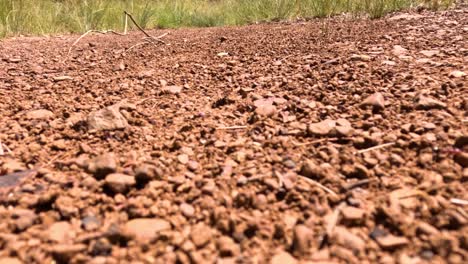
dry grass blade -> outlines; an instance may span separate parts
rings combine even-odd
[[[389,142],[391,143],[387,143],[376,146],[369,148],[361,150],[355,152],[355,154],[360,154],[376,150],[384,148],[391,146],[395,144],[395,142]]]
[[[124,34],[126,35],[127,34],[128,24],[128,17],[125,13],[124,16],[125,16],[124,29]]]
[[[46,168],[55,163],[57,160],[62,159],[66,157],[71,155],[68,153],[64,153],[62,154],[58,154],[56,155],[46,163],[38,168]]]
[[[135,48],[149,43],[155,45],[156,47],[156,42],[162,43],[164,44],[166,43],[160,39],[169,34],[165,33],[159,36],[155,37],[154,37],[150,35],[145,31],[143,29],[134,19],[131,14],[127,13],[129,12],[124,11],[125,17],[126,17],[125,22],[125,33],[127,30],[128,16],[131,20],[136,26],[146,37],[144,38],[144,42],[137,43],[126,50],[123,52],[125,53],[129,52]]]
[[[273,170],[273,175],[276,176],[276,177],[278,180],[279,187],[282,188],[284,186],[283,175],[279,172],[277,170]]]
[[[218,130],[234,130],[245,129],[248,127],[243,125],[241,126],[233,126],[221,127],[215,128]]]
[[[146,41],[138,43],[132,46],[123,52],[126,53],[137,47],[147,44],[152,44],[156,46],[156,43],[154,43],[153,39],[159,40],[159,42],[164,43],[166,43],[163,41],[159,39],[169,34],[167,33],[165,33],[157,37],[150,37],[152,38],[145,37],[144,40]]]
[[[162,43],[166,43],[164,41],[160,40],[162,38],[169,34],[169,32],[168,34],[167,32],[159,36],[155,37],[145,37],[144,40],[156,40]]]
[[[159,39],[163,37],[164,35],[165,37],[164,33],[163,35],[158,37],[154,37],[150,35],[144,30],[143,29],[135,20],[131,14],[130,14],[126,11],[124,11],[125,15],[130,18],[130,19],[141,32],[148,38],[152,40],[154,40],[158,42],[165,43],[165,42]]]
[[[324,232],[321,236],[320,243],[320,247],[324,246],[327,242],[333,235],[333,232],[338,223],[342,209],[346,206],[346,202],[341,202],[332,212],[328,214],[324,217],[325,223],[325,228]]]
[[[13,152],[12,151],[8,146],[4,144],[0,141],[0,156],[1,156],[5,155],[5,151],[10,155],[12,155]]]
[[[243,179],[237,182],[244,184],[246,184],[252,182],[261,180],[267,177],[267,175],[258,175],[260,176],[255,176],[248,178]]]
[[[298,175],[299,177],[303,179],[309,183],[318,187],[322,189],[328,193],[335,196],[338,196],[338,194],[332,190],[320,183],[314,180],[301,175]]]
[[[461,199],[457,198],[451,198],[450,201],[453,204],[467,206],[468,206],[468,200]]]
[[[318,139],[313,141],[302,143],[298,143],[294,141],[292,141],[293,145],[297,147],[307,146],[316,144],[326,142],[331,142],[339,140],[339,138],[321,138],[323,139]]]
[[[126,34],[119,33],[112,30],[101,31],[97,30],[89,30],[80,36],[70,47],[67,53],[67,57],[66,55],[65,60],[66,61],[72,50],[74,46],[78,44],[82,38],[83,39],[86,36],[91,33],[106,34],[110,33],[115,34],[120,36],[124,36]]]
[[[349,191],[355,188],[357,188],[368,184],[374,180],[372,179],[365,179],[352,183],[348,184],[343,188],[347,191]]]
[[[128,49],[123,52],[126,53],[127,53],[135,48],[149,43],[150,42],[142,42],[138,43],[128,48]]]
[[[63,62],[65,62],[68,58],[74,46],[78,44],[81,40],[82,39],[91,33],[106,34],[110,33],[115,34],[121,36],[127,36],[128,18],[132,19],[131,20],[135,25],[146,37],[144,38],[145,42],[139,43],[136,44],[132,46],[123,53],[125,53],[139,46],[149,43],[156,45],[155,41],[156,42],[157,42],[165,44],[166,43],[160,39],[162,38],[168,34],[169,33],[165,33],[159,36],[155,37],[154,37],[150,35],[145,31],[143,29],[134,19],[131,14],[124,10],[125,18],[124,33],[120,33],[112,30],[98,31],[100,30],[90,30],[81,35],[70,47],[65,58]]]
[[[340,216],[341,210],[345,207],[346,203],[345,202],[341,202],[334,210],[327,222],[326,230],[326,234],[330,237],[332,234],[334,229],[338,223],[339,218]]]

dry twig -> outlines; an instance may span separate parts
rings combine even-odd
[[[273,175],[275,175],[276,176],[278,180],[279,188],[282,188],[284,184],[283,179],[283,175],[279,172],[275,170],[273,170]]]
[[[348,184],[343,188],[347,191],[349,191],[355,188],[360,187],[369,183],[374,180],[372,179],[364,179],[353,183]]]
[[[153,37],[143,30],[134,19],[131,14],[130,14],[126,11],[124,11],[124,14],[131,19],[131,20],[143,34],[147,37],[156,41],[160,41],[160,42],[164,43],[163,41],[157,38]]]
[[[244,184],[245,184],[256,181],[261,180],[267,177],[267,175],[258,175],[260,176],[255,176],[248,178],[243,179],[239,181],[239,183]]]
[[[145,98],[135,102],[136,103],[132,103],[136,106],[142,104],[147,101],[156,99],[158,98],[152,97],[147,97],[149,98]]]
[[[301,175],[298,175],[299,177],[303,179],[309,183],[318,187],[322,189],[332,195],[337,196],[338,196],[338,194],[332,190],[320,183],[314,180]]]
[[[89,30],[83,34],[71,45],[69,49],[66,58],[65,56],[65,61],[66,61],[74,46],[82,39],[86,36],[91,33],[105,34],[110,33],[122,36],[126,35],[125,34],[119,33],[112,30],[101,31],[97,30]]]
[[[245,129],[248,127],[243,125],[241,126],[233,126],[221,127],[215,128],[218,130],[232,130]]]
[[[326,236],[327,234],[330,238],[332,236],[334,228],[335,228],[338,223],[339,218],[341,213],[341,210],[345,207],[346,203],[345,202],[341,202],[334,210],[327,222],[328,222],[326,228]]]
[[[293,141],[292,140],[292,144],[296,147],[307,146],[320,143],[326,142],[330,141],[330,142],[339,140],[339,138],[323,138],[308,142],[300,143]]]
[[[395,142],[389,142],[391,143],[387,143],[376,146],[369,148],[361,150],[355,152],[355,154],[360,154],[376,150],[384,148],[391,146],[395,144]]]
[[[45,167],[44,168],[49,166],[55,163],[59,158],[62,159],[71,155],[68,153],[64,153],[62,154],[58,154],[56,155],[45,164],[41,167]]]
[[[452,204],[461,205],[468,206],[468,200],[461,199],[457,198],[451,198],[450,201]]]
[[[0,156],[1,156],[5,155],[5,151],[9,154],[11,155],[13,153],[11,149],[6,145],[4,144],[0,141]]]
[[[166,43],[160,39],[168,34],[169,33],[165,33],[159,36],[155,37],[154,37],[150,35],[145,31],[143,29],[134,19],[131,14],[127,13],[129,12],[124,11],[125,17],[124,33],[120,33],[112,30],[98,31],[100,30],[90,30],[86,32],[82,35],[71,45],[65,58],[63,62],[65,62],[68,58],[74,46],[79,43],[79,41],[89,34],[92,33],[106,34],[109,33],[115,34],[120,36],[124,36],[127,35],[128,22],[128,18],[132,19],[131,20],[135,25],[135,26],[147,37],[143,38],[145,42],[139,43],[135,45],[134,45],[125,51],[126,52],[138,46],[140,46],[149,43],[156,45],[155,41],[156,42],[157,42],[165,44]]]
[[[137,47],[147,44],[149,43],[147,42],[142,42],[138,43],[132,46],[123,52],[126,53]]]
[[[156,40],[162,43],[166,43],[164,41],[160,40],[163,37],[169,34],[167,33],[165,33],[161,35],[156,37],[151,37],[153,36],[143,38],[144,40],[144,42],[141,42],[136,44],[132,46],[123,52],[126,53],[137,47],[147,44],[152,44],[156,46],[156,43],[153,42],[153,40]],[[143,31],[146,35],[147,33]]]
[[[125,16],[124,20],[125,18],[124,27],[124,32],[125,36],[127,34],[128,22],[128,18],[127,14],[124,13],[124,18]]]
[[[326,244],[329,239],[333,237],[333,232],[338,223],[342,209],[344,208],[346,204],[345,202],[341,202],[333,211],[333,212],[325,216],[326,225],[325,228],[324,232],[321,236],[320,241],[320,248],[321,248]]]

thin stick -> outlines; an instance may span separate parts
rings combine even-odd
[[[244,125],[240,126],[233,126],[221,127],[215,128],[218,130],[232,130],[245,129],[248,127]]]
[[[138,105],[139,105],[149,100],[157,99],[153,97],[148,97],[150,98],[145,98],[138,101],[133,104]]]
[[[167,33],[165,33],[157,37],[153,37],[149,38],[147,37],[143,38],[144,40],[154,44],[157,44],[153,41],[156,40],[158,42],[165,44],[166,43],[159,38],[161,38],[169,34]]]
[[[279,172],[275,170],[273,170],[273,174],[277,177],[279,186],[281,189],[284,186],[283,175]]]
[[[427,200],[429,196],[428,195],[428,194],[422,191],[418,190],[416,190],[416,191],[407,195],[405,195],[397,198],[400,200],[416,197],[420,197],[425,199]]]
[[[139,46],[141,46],[149,43],[150,44],[156,45],[157,44],[152,41],[151,40],[155,39],[162,43],[166,43],[163,41],[159,39],[169,34],[167,33],[165,33],[161,35],[156,37],[152,37],[150,38],[146,37],[144,38],[145,42],[141,42],[136,44],[132,46],[123,52],[126,53]]]
[[[125,15],[128,16],[137,27],[140,31],[148,37],[151,38],[151,36],[142,29],[134,19],[131,14],[130,14],[126,11],[124,11]]]
[[[119,33],[112,30],[98,31],[100,30],[90,30],[86,32],[82,35],[71,45],[65,58],[63,62],[65,62],[68,58],[74,46],[78,44],[80,40],[84,38],[86,36],[91,33],[95,33],[104,34],[110,33],[115,34],[120,36],[124,36],[127,35],[128,23],[128,18],[132,19],[131,20],[135,25],[146,37],[144,38],[145,42],[141,43],[138,43],[126,50],[124,53],[129,51],[136,47],[149,43],[156,45],[155,41],[156,42],[157,42],[165,44],[166,43],[160,39],[168,34],[169,33],[165,33],[159,36],[155,37],[154,37],[150,35],[145,31],[143,29],[128,12],[124,11],[125,16],[124,33]]]
[[[70,47],[68,51],[67,56],[68,58],[68,56],[71,52],[72,48],[83,38],[87,35],[91,33],[92,32],[94,31],[92,30],[90,30],[86,32],[79,37]]]
[[[281,62],[295,55],[290,54],[292,55],[288,55],[276,61],[280,61]]]
[[[130,14],[126,11],[124,11],[125,15],[128,16],[138,29],[147,37],[156,41],[164,43],[163,41],[150,35],[145,31],[143,29],[135,20],[132,16],[131,14]]]
[[[321,138],[323,139],[318,139],[313,141],[302,143],[298,143],[294,141],[292,141],[293,145],[297,147],[312,145],[314,144],[321,143],[329,141],[336,141],[340,139],[338,138]]]
[[[91,33],[95,33],[104,34],[110,33],[122,36],[126,35],[116,32],[112,30],[101,31],[97,30],[89,30],[80,36],[70,47],[64,61],[65,62],[72,50],[75,45],[79,43],[78,42],[86,36]]]
[[[467,206],[468,204],[468,200],[460,199],[456,198],[452,198],[451,197],[450,202],[457,205],[462,205]]]
[[[345,206],[346,204],[345,202],[341,202],[334,210],[328,223],[327,222],[326,231],[326,235],[328,235],[328,237],[331,237],[334,229],[338,223],[339,218],[342,210]]]
[[[0,139],[0,156],[3,156],[4,154],[3,145]]]
[[[53,164],[56,161],[60,158],[61,159],[62,159],[68,156],[70,154],[66,153],[60,153],[56,155],[46,163],[43,165],[39,167],[42,168],[46,168]]]
[[[123,52],[126,53],[139,46],[146,45],[144,44],[149,44],[149,42],[148,42],[144,41],[146,42],[141,42],[136,44],[132,46]]]
[[[356,154],[360,154],[376,150],[384,148],[391,146],[395,144],[395,142],[389,142],[391,143],[387,143],[376,146],[369,148],[357,151],[357,152],[354,153]]]
[[[374,180],[372,179],[362,179],[364,180],[360,180],[356,182],[349,184],[348,184],[343,188],[348,191],[349,191],[355,188],[360,187],[369,183]]]
[[[165,33],[159,36],[155,37],[150,37],[149,39],[160,39],[169,34],[168,32]],[[143,39],[147,39],[149,38],[147,37]]]
[[[7,153],[11,155],[13,153],[11,149],[6,145],[0,142],[0,149],[1,147],[3,152],[3,147],[7,152]]]
[[[126,36],[127,32],[128,22],[128,18],[127,14],[124,14],[125,19],[124,26],[124,33]]]
[[[244,181],[240,181],[243,183],[241,184],[246,184],[251,182],[263,179],[267,177],[266,175],[258,175],[260,176],[256,176],[244,179]]]
[[[318,182],[314,180],[301,175],[297,175],[299,176],[303,179],[309,183],[314,185],[335,196],[338,196],[338,194],[332,190]]]

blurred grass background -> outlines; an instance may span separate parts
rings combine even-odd
[[[73,32],[84,32],[91,29],[102,30],[123,30],[124,10],[132,14],[140,25],[144,28],[204,27],[227,25],[238,25],[266,21],[316,17],[325,17],[345,12],[357,15],[367,15],[372,18],[378,18],[388,13],[418,6],[424,6],[431,9],[441,9],[449,7],[456,0],[0,0],[0,37],[22,34],[27,35],[43,35]]]

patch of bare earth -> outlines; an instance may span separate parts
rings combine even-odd
[[[85,37],[75,46],[67,59],[68,49],[78,36],[9,39],[0,41],[0,263],[119,263],[337,263],[466,263],[468,242],[468,151],[467,114],[468,8],[459,8],[448,12],[404,14],[373,21],[338,18],[297,23],[277,23],[239,27],[171,30],[163,39],[166,44],[142,45],[125,52],[129,48],[141,41],[141,33],[135,32],[127,36],[97,35]],[[165,32],[151,31],[155,36]]]

